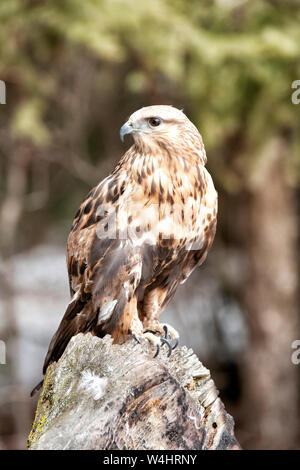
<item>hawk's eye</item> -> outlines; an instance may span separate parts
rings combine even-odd
[[[158,127],[161,123],[161,119],[156,117],[150,117],[148,121],[150,126],[153,127]]]

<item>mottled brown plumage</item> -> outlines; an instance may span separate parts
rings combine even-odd
[[[205,168],[206,156],[201,136],[196,128],[182,112],[170,106],[150,106],[135,112],[121,130],[121,135],[132,133],[134,144],[125,154],[113,172],[88,194],[75,217],[67,244],[68,271],[72,299],[52,340],[44,364],[44,372],[50,363],[59,359],[71,337],[80,332],[91,332],[99,337],[110,333],[116,342],[122,342],[131,334],[137,338],[143,336],[155,343],[153,332],[164,333],[158,319],[159,315],[172,298],[179,284],[183,283],[195,268],[204,261],[215,234],[217,209],[217,195],[210,176]],[[169,327],[170,335],[176,337],[176,331]]]

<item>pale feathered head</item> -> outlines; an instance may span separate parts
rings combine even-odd
[[[169,105],[156,105],[154,106],[144,107],[133,113],[125,124],[120,128],[120,137],[123,142],[125,135],[131,134],[137,144],[142,144],[150,147],[156,144],[167,147],[171,150],[181,148],[183,152],[195,153],[206,163],[206,158],[202,138],[197,129],[182,111]]]

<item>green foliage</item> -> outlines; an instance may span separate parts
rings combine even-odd
[[[38,145],[42,145],[46,144],[49,140],[49,134],[46,127],[43,123],[42,119],[43,103],[35,98],[31,98],[26,100],[23,100],[21,104],[17,107],[14,119],[12,123],[12,132],[16,135],[22,137],[28,137],[32,138],[33,142]]]

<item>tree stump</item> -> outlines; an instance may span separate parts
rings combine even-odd
[[[208,370],[199,361],[192,350],[184,346],[176,349],[168,358],[164,346],[156,359],[148,344],[139,344],[134,340],[130,340],[122,345],[114,345],[109,335],[101,339],[90,334],[79,334],[71,339],[62,357],[48,368],[37,408],[36,415],[28,441],[29,449],[154,450],[241,449],[233,433],[234,420],[226,412]]]

